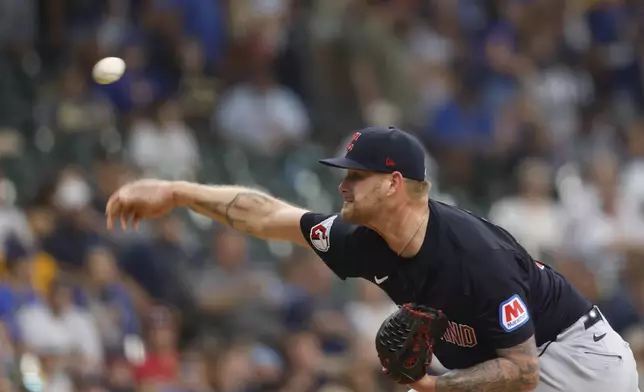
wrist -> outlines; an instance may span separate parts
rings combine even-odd
[[[174,207],[185,207],[192,202],[190,188],[191,183],[184,181],[168,181],[167,185],[170,190],[174,204]]]
[[[436,392],[436,378],[438,377],[432,376],[427,375],[415,383],[411,384],[413,390],[408,392]]]

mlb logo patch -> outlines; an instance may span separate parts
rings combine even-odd
[[[517,293],[510,298],[502,303],[499,308],[500,325],[506,332],[510,332],[524,325],[530,319],[528,309]]]

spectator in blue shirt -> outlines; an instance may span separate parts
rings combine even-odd
[[[11,334],[13,339],[19,339],[19,331],[15,322],[15,313],[24,306],[38,301],[39,297],[32,281],[33,262],[27,249],[26,250],[16,237],[12,236],[7,241],[5,245],[5,261],[7,272],[6,278],[0,285],[0,319],[5,322]]]
[[[108,248],[102,247],[94,247],[88,253],[86,260],[85,267],[88,274],[88,278],[83,286],[83,291],[78,293],[78,301],[88,309],[96,321],[101,334],[103,343],[108,351],[117,352],[121,349],[125,337],[129,335],[139,335],[140,331],[139,320],[136,314],[134,301],[120,275],[114,256]]]
[[[589,10],[586,15],[587,24],[596,50],[596,56],[604,73],[598,75],[599,89],[602,94],[610,93],[619,95],[623,93],[640,106],[644,103],[644,92],[642,86],[641,65],[638,60],[638,54],[635,49],[637,37],[637,13],[626,1],[604,0],[598,0]]]
[[[439,108],[435,116],[431,121],[427,130],[429,139],[440,146],[449,147],[460,147],[468,149],[483,149],[490,146],[493,141],[494,133],[494,116],[490,109],[483,105],[479,95],[478,88],[481,79],[476,75],[472,74],[464,80],[460,79],[455,98],[446,102],[443,107]]]

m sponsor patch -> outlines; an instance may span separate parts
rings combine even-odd
[[[322,252],[327,252],[330,248],[330,232],[334,221],[337,217],[337,215],[328,218],[316,225],[311,228],[310,233],[310,241],[314,248]]]
[[[507,333],[517,329],[529,321],[529,313],[526,306],[518,294],[516,294],[500,304],[499,311],[500,325]]]

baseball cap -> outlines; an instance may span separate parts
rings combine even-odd
[[[345,156],[320,160],[319,162],[325,165],[339,168],[370,171],[384,173],[391,173],[398,171],[406,178],[419,181],[425,180],[426,173],[425,162],[426,152],[421,142],[415,137],[395,127],[384,128],[380,127],[371,127],[354,133],[347,147]]]

